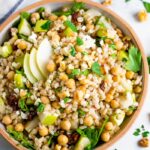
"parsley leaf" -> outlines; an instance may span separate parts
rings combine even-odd
[[[76,54],[75,48],[73,47],[71,47],[71,49],[70,54],[74,57]]]
[[[76,27],[71,21],[67,20],[64,22],[65,27],[66,26],[69,27],[72,31],[77,32],[77,28]]]
[[[29,110],[25,102],[25,99],[20,99],[18,104],[20,109],[25,112],[28,112]]]
[[[75,76],[80,74],[80,69],[73,69],[71,73],[70,75],[69,73],[69,78],[74,78]]]
[[[76,40],[77,44],[78,45],[80,46],[84,44],[83,40],[79,37],[78,36]]]
[[[37,108],[38,113],[39,112],[43,112],[45,107],[45,105],[41,103],[40,102]]]
[[[56,92],[57,94],[57,92],[61,92],[62,91],[62,87],[59,87],[53,90]]]
[[[83,71],[81,71],[82,76],[83,75],[88,76],[90,72],[90,71],[91,70],[87,69]]]
[[[85,51],[81,52],[83,55],[87,55],[89,54]]]
[[[45,8],[43,7],[41,7],[37,9],[37,12],[41,13],[45,11]]]
[[[105,126],[109,119],[110,118],[106,117],[100,129],[96,128],[88,128],[82,129],[78,128],[76,131],[82,136],[86,136],[90,141],[90,145],[87,146],[86,149],[90,150],[94,148],[98,142],[101,134],[103,131]]]
[[[102,74],[100,68],[100,66],[98,62],[94,62],[92,65],[92,69],[91,67],[93,73],[97,73],[95,74],[100,75]]]
[[[132,0],[130,0],[125,0],[125,2],[128,2]]]
[[[27,12],[21,12],[20,17],[21,15],[21,18],[28,20],[30,19],[31,14]]]
[[[40,27],[44,30],[49,30],[50,26],[52,22],[49,20],[48,20]]]
[[[133,46],[131,46],[129,50],[128,59],[125,65],[125,69],[128,70],[135,72],[136,72],[140,71],[141,67],[142,59],[141,58],[141,54],[139,50],[138,52],[138,49]]]
[[[109,48],[112,48],[114,51],[116,49],[116,45],[115,44],[111,44],[110,43]]]
[[[85,113],[82,109],[78,109],[78,112],[79,116],[85,116],[86,112]]]
[[[148,131],[146,131],[142,133],[143,138],[144,137],[148,137],[150,134],[150,132]]]
[[[150,3],[145,1],[143,1],[143,4],[147,12],[150,13]]]
[[[69,102],[70,98],[68,97],[67,97],[62,100],[64,100],[64,104],[65,103]]]

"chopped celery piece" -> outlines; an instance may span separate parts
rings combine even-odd
[[[3,100],[0,96],[0,113],[4,113],[5,111],[5,105]]]
[[[22,74],[15,74],[14,79],[14,83],[17,88],[24,88],[24,85],[23,78]]]
[[[97,36],[100,37],[106,37],[107,35],[107,29],[105,28],[100,28],[97,32]]]
[[[4,45],[5,46],[0,47],[0,56],[4,57],[5,58],[9,56],[11,54],[13,50],[11,45],[10,44],[6,42]]]
[[[118,60],[123,61],[127,61],[128,60],[128,56],[127,52],[123,51],[119,51],[117,56],[118,58]]]
[[[64,36],[70,37],[74,35],[74,33],[70,27],[67,27],[64,31],[64,33],[63,31]]]
[[[18,56],[15,60],[16,63],[18,63],[22,66],[23,66],[24,56],[25,55],[20,55],[22,56]]]
[[[38,20],[36,23],[34,30],[36,32],[45,32],[49,30],[51,23],[51,21],[49,20]]]
[[[31,31],[32,31],[31,27],[27,20],[23,18],[21,18],[20,24],[18,26],[18,30],[19,34],[23,34],[23,35],[27,36],[31,35]]]

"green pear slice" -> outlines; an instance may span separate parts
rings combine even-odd
[[[0,96],[0,112],[1,114],[5,113],[5,105],[3,100]]]
[[[36,62],[36,57],[37,51],[34,47],[31,51],[30,55],[30,59],[29,62],[31,71],[33,75],[38,81],[43,80],[44,80],[44,78],[39,69]]]
[[[50,112],[41,112],[43,113],[39,114],[39,118],[42,124],[45,125],[52,125],[56,122],[58,115],[49,113]]]
[[[40,71],[41,71],[42,75],[46,78],[48,76],[48,72],[46,68],[47,63],[48,64],[50,57],[52,53],[52,48],[50,43],[48,39],[49,38],[45,38],[40,44],[38,48],[38,49],[36,57],[36,61]]]
[[[23,66],[25,74],[27,78],[31,83],[35,83],[37,81],[36,78],[35,79],[31,71],[29,64],[30,55],[27,53],[26,53],[24,58],[24,62]]]

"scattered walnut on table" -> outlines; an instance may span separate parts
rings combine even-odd
[[[143,139],[139,140],[138,145],[141,147],[148,147],[149,145],[149,139],[147,138],[141,138]]]

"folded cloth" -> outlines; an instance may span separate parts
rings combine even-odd
[[[15,11],[24,0],[0,0],[0,9],[1,7],[0,12],[0,25],[2,23]]]

